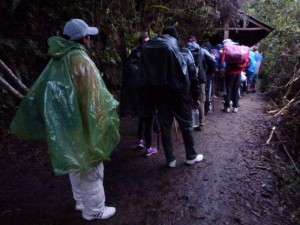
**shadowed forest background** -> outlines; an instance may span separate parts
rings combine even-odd
[[[47,52],[47,40],[50,36],[59,35],[66,21],[72,18],[80,18],[100,28],[100,35],[93,37],[91,56],[102,73],[109,90],[120,100],[120,95],[122,75],[122,65],[133,46],[137,43],[139,32],[147,31],[152,38],[160,33],[165,25],[174,25],[177,29],[182,43],[189,34],[196,36],[200,44],[209,41],[210,37],[217,32],[216,27],[228,21],[232,24],[237,24],[239,12],[241,10],[275,28],[273,32],[258,44],[264,58],[261,74],[261,89],[269,98],[265,109],[272,119],[270,126],[270,133],[272,137],[270,144],[270,158],[274,160],[274,172],[278,177],[278,184],[282,191],[282,201],[293,201],[298,204],[298,210],[294,213],[299,214],[300,191],[300,178],[299,174],[300,164],[300,69],[299,61],[300,55],[300,4],[298,0],[199,0],[168,0],[151,0],[147,1],[139,0],[103,0],[99,1],[91,0],[83,1],[75,0],[71,2],[66,0],[54,1],[24,0],[8,0],[0,2],[0,58],[1,62],[0,69],[0,111],[1,135],[0,140],[7,138],[9,133],[9,124],[20,102],[20,98],[15,95],[7,86],[6,82],[23,95],[27,93],[9,75],[9,68],[29,89],[48,62],[49,58]],[[276,159],[278,155],[285,158],[286,164],[276,165]]]

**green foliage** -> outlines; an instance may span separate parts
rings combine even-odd
[[[119,82],[115,84],[108,84],[111,86],[119,86],[121,78],[120,72],[110,74],[113,68],[117,71],[121,71],[122,62],[128,55],[133,46],[137,43],[139,32],[143,31],[147,31],[152,38],[162,31],[164,25],[173,25],[177,27],[181,38],[184,40],[188,35],[193,34],[197,36],[199,40],[206,35],[213,34],[213,29],[207,31],[207,28],[212,27],[215,21],[219,19],[221,14],[232,12],[244,2],[243,0],[222,0],[210,1],[206,0],[192,1],[173,1],[169,0],[159,1],[155,0],[147,1],[123,0],[113,0],[89,1],[73,0],[71,5],[69,0],[51,1],[47,1],[33,0],[29,1],[23,0],[13,0],[0,4],[0,19],[5,22],[0,24],[1,33],[0,36],[0,53],[2,60],[16,72],[21,74],[22,78],[29,87],[35,80],[49,60],[47,53],[47,40],[49,36],[61,34],[62,29],[66,21],[72,18],[81,18],[85,20],[90,24],[100,27],[100,35],[95,39],[92,54],[100,70],[104,72],[107,82]]]
[[[286,149],[294,160],[296,166],[300,167],[300,137],[299,133],[300,129],[300,77],[300,29],[299,25],[300,5],[299,0],[259,0],[253,1],[248,13],[274,26],[275,30],[261,43],[261,50],[265,59],[263,64],[262,87],[270,97],[274,104],[273,109],[280,109],[289,105],[280,115],[276,122],[279,137],[279,149]],[[295,172],[295,168],[288,165],[287,164],[281,172],[282,179],[280,182],[285,202],[289,202],[290,197],[296,199],[295,202],[300,201],[299,190],[300,185],[299,172]],[[300,205],[295,206],[291,206],[295,211],[300,209]],[[300,213],[295,212],[295,219],[300,218]]]
[[[0,52],[1,58],[15,73],[20,75],[23,82],[30,88],[50,59],[47,53],[47,39],[51,36],[61,34],[65,22],[72,18],[80,18],[100,28],[100,35],[93,37],[91,55],[102,73],[105,81],[109,88],[113,91],[117,98],[119,97],[122,74],[122,63],[137,43],[139,33],[146,31],[152,37],[159,35],[165,25],[173,25],[177,27],[181,39],[185,40],[186,36],[193,34],[200,40],[215,33],[213,28],[216,21],[222,21],[222,15],[227,19],[234,18],[235,13],[245,0],[199,0],[195,1],[167,0],[160,1],[154,0],[145,1],[127,0],[111,0],[91,1],[73,0],[71,5],[69,0],[51,1],[29,0],[10,0],[0,4],[0,25]],[[0,90],[0,100],[13,98],[8,91]]]

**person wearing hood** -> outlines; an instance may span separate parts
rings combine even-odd
[[[246,92],[249,93],[250,93],[250,88],[254,86],[257,81],[256,77],[254,73],[254,72],[256,68],[255,52],[251,49],[250,48],[249,55],[249,64],[246,72],[247,80],[247,85]]]
[[[256,85],[258,81],[260,68],[262,64],[263,60],[263,55],[258,51],[258,47],[254,45],[253,50],[255,53],[256,66],[255,70],[253,74],[254,74],[253,82],[251,88],[253,89],[252,92],[255,93],[256,91]]]
[[[217,69],[217,63],[215,59],[211,53],[211,46],[210,42],[206,42],[202,44],[201,50],[203,54],[204,58],[204,66],[206,74],[206,81],[205,90],[206,94],[205,107],[205,115],[207,115],[209,111],[211,111],[212,108],[211,103],[211,98],[213,94],[212,86],[213,82],[213,76]]]
[[[200,125],[196,130],[201,130],[201,127],[203,127],[205,123],[205,115],[209,112],[210,108],[210,100],[208,92],[209,88],[208,84],[210,83],[210,79],[208,77],[209,73],[213,71],[214,71],[216,63],[216,62],[211,54],[207,49],[200,47],[200,46],[197,42],[196,38],[194,36],[190,36],[187,40],[186,46],[192,53],[194,57],[195,62],[198,69],[198,77],[200,84],[200,104],[199,111],[200,111],[199,115]]]
[[[62,175],[69,174],[74,198],[76,202],[75,209],[82,211],[82,217],[87,220],[100,219],[107,219],[115,214],[116,208],[105,206],[105,195],[103,186],[104,170],[103,161],[108,160],[111,152],[120,140],[119,127],[119,118],[116,110],[118,103],[107,89],[99,71],[87,52],[91,44],[90,35],[97,35],[99,31],[97,27],[89,27],[82,19],[72,19],[65,24],[62,37],[56,36],[48,38],[49,52],[51,59],[48,64],[23,100],[10,126],[12,133],[23,139],[42,143],[47,146],[52,165],[55,175]]]
[[[190,89],[191,89],[189,76],[186,63],[180,51],[180,47],[178,41],[178,34],[176,28],[172,26],[165,26],[161,35],[151,39],[142,46],[141,71],[139,78],[139,86],[141,89],[140,95],[143,100],[140,105],[141,113],[148,113],[157,109],[163,147],[168,167],[176,167],[176,156],[174,155],[171,134],[172,125],[175,118],[179,125],[182,134],[185,147],[186,157],[186,164],[192,165],[202,160],[204,155],[197,154],[194,144],[191,109]],[[196,85],[192,87],[198,87]]]

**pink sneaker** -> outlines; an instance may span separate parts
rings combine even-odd
[[[143,148],[144,148],[144,142],[141,138],[141,140],[139,140],[138,147]]]
[[[157,153],[157,148],[155,147],[150,147],[150,148],[146,150],[146,156],[151,156],[153,154]]]

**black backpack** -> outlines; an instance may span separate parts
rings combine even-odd
[[[193,56],[196,66],[198,70],[198,77],[200,84],[205,82],[206,80],[206,74],[204,65],[205,67],[206,65],[205,60],[202,52],[200,48],[189,48]]]

